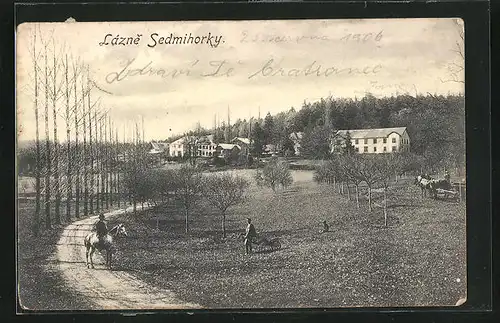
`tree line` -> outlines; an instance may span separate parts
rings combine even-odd
[[[412,96],[408,94],[378,98],[368,92],[363,98],[336,98],[332,96],[313,102],[304,102],[298,111],[294,108],[274,115],[268,114],[263,118],[238,119],[232,124],[227,121],[217,125],[211,129],[197,128],[186,135],[213,134],[217,143],[236,137],[247,137],[251,139],[253,156],[260,156],[263,152],[263,146],[271,144],[275,146],[277,152],[283,155],[292,154],[294,144],[290,138],[290,134],[300,132],[304,133],[300,142],[302,156],[313,159],[322,159],[329,158],[331,151],[329,140],[336,130],[343,130],[369,128],[406,127],[411,140],[411,151],[425,158],[427,168],[463,168],[465,164],[465,108],[463,95],[434,95],[429,93]],[[180,136],[168,140],[180,138]]]
[[[314,180],[319,183],[325,183],[334,186],[340,194],[347,194],[348,199],[352,200],[352,195],[350,187],[354,186],[354,198],[356,203],[356,207],[360,209],[360,185],[364,183],[367,187],[368,203],[369,212],[373,211],[372,190],[376,185],[383,187],[383,201],[384,225],[387,226],[387,192],[391,184],[398,181],[398,178],[408,173],[420,170],[424,162],[424,158],[413,153],[406,152],[386,154],[358,154],[353,152],[353,147],[348,144],[344,148],[343,152],[326,161],[314,171]]]
[[[176,200],[182,207],[185,223],[185,232],[190,233],[190,218],[193,210],[201,200],[205,201],[219,212],[221,219],[222,237],[226,238],[226,216],[229,209],[245,200],[251,181],[245,177],[226,172],[220,172],[204,174],[201,168],[188,164],[183,164],[179,169],[149,168],[136,168],[125,172],[124,185],[124,190],[134,207],[138,203],[152,203],[156,208],[169,207]],[[274,159],[261,170],[256,171],[254,178],[257,185],[271,188],[275,193],[280,186],[285,188],[293,182],[291,173],[286,162]]]

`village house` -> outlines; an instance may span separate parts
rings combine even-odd
[[[151,160],[156,161],[160,164],[162,163],[162,158],[163,158],[169,155],[169,145],[168,143],[158,142],[152,142],[150,143],[152,147],[148,153],[151,158]]]
[[[189,151],[189,145],[194,145],[197,139],[193,136],[185,136],[174,141],[169,144],[169,156],[172,157],[184,157]]]
[[[226,144],[222,143],[216,146],[216,156],[221,157],[219,158],[224,158],[226,161],[235,160],[237,159],[241,150],[241,149],[238,145],[234,144]]]
[[[395,128],[361,129],[343,130],[339,130],[332,139],[332,152],[340,152],[343,146],[344,148],[346,143],[346,138],[350,137],[351,143],[357,153],[381,153],[406,152],[410,150],[410,139],[406,127],[397,127]]]
[[[230,141],[232,142],[231,143],[239,146],[241,150],[240,151],[240,155],[244,156],[248,156],[250,153],[250,139],[248,138],[240,137],[236,137]]]
[[[185,136],[174,141],[169,144],[169,153],[170,157],[184,157],[184,156],[187,151],[187,145],[185,144],[186,138]]]
[[[197,146],[197,155],[201,157],[213,157],[216,151],[217,145],[214,141],[214,136],[212,135],[208,135],[202,137],[198,139]]]
[[[152,155],[163,154],[168,154],[169,150],[169,145],[168,143],[158,142],[151,142],[152,149],[151,149],[148,153]]]

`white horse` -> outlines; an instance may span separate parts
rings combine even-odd
[[[99,252],[106,251],[105,257],[106,261],[106,267],[111,269],[111,263],[112,255],[115,250],[113,240],[116,237],[123,236],[127,236],[126,228],[122,224],[118,224],[108,231],[108,232],[104,238],[102,244],[100,243],[96,232],[92,232],[87,235],[84,240],[84,244],[86,249],[86,262],[87,268],[94,268],[92,256],[97,249]],[[89,257],[90,259],[90,267],[89,264]]]
[[[418,175],[415,179],[414,184],[420,187],[422,197],[426,196],[426,191],[431,191],[431,184],[432,180],[430,177],[423,175]]]

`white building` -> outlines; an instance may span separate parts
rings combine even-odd
[[[197,145],[198,149],[197,152],[198,156],[205,157],[211,157],[215,155],[217,144],[214,143],[213,139],[214,135],[209,135],[202,137],[198,140]]]
[[[410,139],[406,127],[397,127],[395,128],[360,129],[346,130],[339,130],[332,139],[332,152],[340,152],[343,146],[345,148],[345,141],[349,134],[351,139],[351,143],[357,153],[380,153],[405,152],[410,150]]]
[[[293,142],[294,150],[295,155],[298,156],[300,155],[300,143],[302,139],[303,135],[303,132],[292,132],[289,137],[292,142]]]
[[[174,141],[169,144],[169,156],[172,157],[184,157],[185,153],[186,155],[188,151],[188,146],[189,142],[194,138],[186,136],[178,139]]]

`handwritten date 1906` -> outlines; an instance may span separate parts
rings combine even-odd
[[[355,33],[357,34],[350,33],[342,37],[340,40],[346,42],[354,42],[365,43],[369,41],[371,41],[380,42],[383,37],[383,30],[382,30],[377,33]]]

